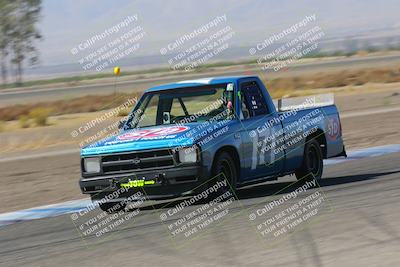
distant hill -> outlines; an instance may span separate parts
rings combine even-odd
[[[399,42],[400,30],[400,23],[398,19],[400,12],[400,6],[398,0],[384,0],[380,1],[372,0],[341,0],[329,1],[307,0],[246,0],[198,0],[168,0],[104,1],[86,0],[88,1],[46,0],[43,3],[43,17],[40,28],[45,40],[39,44],[41,55],[41,64],[33,69],[27,69],[26,73],[28,77],[34,75],[56,75],[82,72],[81,68],[77,62],[78,58],[73,56],[70,51],[75,46],[95,34],[103,31],[119,22],[127,16],[137,14],[139,18],[138,25],[142,26],[148,35],[142,41],[140,50],[132,57],[125,58],[118,63],[123,66],[138,68],[145,66],[153,66],[167,63],[168,58],[159,54],[160,48],[218,16],[226,14],[227,18],[227,23],[236,33],[230,42],[230,49],[214,59],[229,60],[248,56],[248,48],[263,40],[272,34],[279,32],[299,21],[307,15],[316,14],[317,18],[315,24],[320,26],[326,34],[324,38],[322,49],[331,50],[338,47],[348,49],[368,47],[369,45],[388,46]]]

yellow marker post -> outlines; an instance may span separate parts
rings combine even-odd
[[[115,75],[119,75],[120,73],[120,67],[116,66],[115,68],[114,66],[114,73]]]
[[[117,67],[114,67],[115,80],[114,85],[114,95],[116,98],[116,83],[117,77],[120,73],[120,67],[116,66]]]

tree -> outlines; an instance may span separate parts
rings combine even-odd
[[[14,7],[10,20],[11,27],[10,34],[12,56],[11,62],[15,67],[16,85],[22,85],[23,66],[24,60],[28,58],[30,66],[36,64],[38,60],[38,52],[35,46],[35,41],[39,40],[42,38],[36,26],[36,25],[40,18],[41,4],[41,0],[15,0],[11,2]]]
[[[7,83],[7,59],[9,52],[10,39],[11,25],[11,15],[13,12],[13,8],[14,6],[10,0],[0,0],[0,65],[2,81],[3,85]]]

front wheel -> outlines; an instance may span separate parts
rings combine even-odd
[[[319,143],[314,139],[312,139],[306,143],[305,146],[302,165],[299,169],[295,171],[296,178],[299,180],[304,180],[309,181],[314,179],[319,180],[321,179],[323,171],[323,158],[321,149]]]
[[[212,174],[214,179],[211,180],[209,184],[214,184],[218,182],[223,182],[227,185],[218,189],[217,195],[220,195],[228,191],[232,193],[235,198],[236,196],[236,183],[238,175],[235,163],[230,154],[226,152],[222,152],[216,159],[214,165]]]

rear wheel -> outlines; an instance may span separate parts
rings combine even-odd
[[[235,166],[235,163],[230,154],[226,152],[221,152],[216,159],[213,169],[213,178],[208,185],[211,186],[219,182],[224,182],[226,179],[226,186],[220,187],[216,195],[220,196],[222,194],[229,191],[235,196],[236,192],[236,183],[238,175],[237,170]]]
[[[314,139],[310,139],[305,145],[302,165],[299,169],[295,171],[296,178],[300,181],[300,179],[309,181],[314,179],[319,180],[321,179],[323,171],[323,158],[321,149],[319,143]]]

